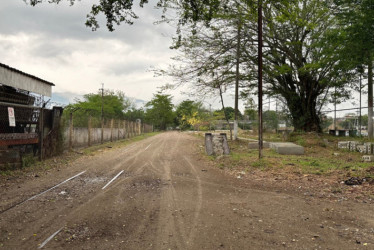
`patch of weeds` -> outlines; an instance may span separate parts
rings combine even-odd
[[[225,167],[223,163],[220,163],[218,167],[220,168],[218,169],[224,169],[224,167]]]
[[[22,158],[22,167],[25,168],[33,166],[37,161],[36,157],[35,157],[32,155],[27,155],[23,157]]]
[[[262,159],[260,160],[258,160],[252,163],[252,167],[262,169],[260,170],[265,170],[267,167],[267,163]]]
[[[315,160],[312,161],[308,164],[313,167],[320,167],[320,164]]]
[[[3,176],[11,176],[13,173],[13,171],[9,170],[2,170],[1,172],[0,170],[0,175]]]
[[[208,155],[205,156],[211,161],[214,161],[215,159],[215,157],[211,155],[210,156]],[[205,154],[204,153],[204,155],[205,155]]]
[[[243,156],[239,153],[232,153],[231,155],[231,159],[235,161],[240,161],[241,160],[241,156]]]
[[[301,137],[296,140],[296,144],[298,144],[304,147],[307,145],[306,140],[303,138]]]

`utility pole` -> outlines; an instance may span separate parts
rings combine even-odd
[[[211,123],[212,119],[211,121],[212,117],[212,111],[211,106],[212,106],[209,102],[210,110],[209,108],[210,112],[209,123],[209,130],[211,131],[212,130],[211,127]]]
[[[278,111],[278,99],[276,99],[276,108],[275,106],[276,114],[276,133],[278,133],[279,118]]]
[[[336,137],[337,133],[336,135],[337,128],[336,117],[336,97],[337,99],[336,92],[336,88],[335,86],[335,91],[334,106],[334,132]]]
[[[258,112],[259,126],[258,130],[259,134],[259,159],[263,158],[262,157],[263,139],[263,132],[262,107],[262,98],[263,94],[262,87],[262,82],[263,58],[262,51],[263,47],[263,43],[262,22],[262,0],[258,0],[258,53],[258,102],[259,108]]]
[[[373,139],[373,65],[372,56],[369,56],[368,65],[368,139],[371,140]]]
[[[362,100],[362,92],[361,94],[362,90],[362,75],[360,72],[360,77],[359,82],[360,86],[359,90],[360,88],[360,102],[359,117],[359,136],[363,135],[362,134],[362,129],[361,131],[362,123],[362,117],[361,108],[362,102],[361,104]]]
[[[237,42],[236,61],[236,70],[235,89],[235,109],[234,128],[234,140],[237,140],[238,138],[238,120],[239,112],[238,108],[239,84],[239,80],[240,74],[239,76],[240,56],[240,43],[241,39],[240,35],[241,31],[241,24],[240,15],[238,21],[237,26],[238,24],[237,31]]]
[[[104,138],[104,114],[103,109],[104,105],[103,101],[104,93],[104,83],[102,83],[101,94],[102,99],[101,100],[101,144],[103,144]]]

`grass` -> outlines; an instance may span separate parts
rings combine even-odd
[[[374,178],[374,163],[361,161],[362,154],[345,150],[337,149],[337,142],[345,140],[367,142],[367,138],[361,138],[337,137],[312,133],[294,133],[289,136],[288,141],[293,142],[305,148],[305,155],[300,156],[280,155],[271,149],[263,149],[263,159],[258,160],[258,150],[251,150],[247,148],[247,141],[242,140],[236,141],[229,141],[229,146],[231,151],[230,156],[214,160],[221,169],[226,168],[240,171],[244,170],[257,169],[264,171],[286,172],[300,174],[323,175],[327,176],[335,174],[347,176],[367,177]],[[266,133],[263,138],[267,141],[283,141],[282,135],[276,134]],[[248,133],[247,131],[242,131],[238,136],[248,138],[257,139],[257,135]]]

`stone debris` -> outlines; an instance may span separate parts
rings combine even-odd
[[[347,149],[350,151],[355,152],[359,152],[363,154],[371,155],[374,154],[374,146],[372,142],[361,143],[357,141],[341,141],[339,142],[338,143],[338,148],[341,149]],[[363,159],[365,162],[364,158]]]
[[[362,156],[362,161],[365,162],[373,162],[374,160],[374,156],[372,155],[366,155]]]
[[[338,148],[341,149],[349,149],[350,148],[349,141],[341,141],[339,142],[338,143]]]
[[[349,144],[349,150],[352,151],[356,151],[357,150],[357,146],[361,144],[357,141],[350,141]]]

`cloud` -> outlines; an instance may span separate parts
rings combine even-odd
[[[154,78],[153,73],[148,71],[149,68],[167,64],[173,52],[168,49],[171,39],[161,34],[174,34],[174,29],[167,25],[152,25],[161,15],[159,11],[152,8],[152,4],[145,5],[143,9],[136,7],[136,10],[140,17],[133,26],[122,24],[113,33],[106,30],[104,17],[100,17],[101,28],[94,33],[84,25],[85,19],[93,1],[77,1],[73,7],[69,7],[67,2],[63,1],[58,5],[45,3],[32,7],[25,4],[20,0],[1,0],[0,13],[0,52],[2,56],[1,62],[54,83],[53,92],[71,94],[71,96],[97,92],[103,82],[106,88],[124,91],[129,96],[146,100],[150,100],[159,87],[168,79]]]

